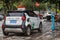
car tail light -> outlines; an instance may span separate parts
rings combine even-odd
[[[4,16],[4,20],[6,20],[6,16]]]
[[[2,28],[4,29],[4,24],[2,24]]]
[[[26,19],[26,17],[24,16],[22,16],[22,20],[25,21]]]

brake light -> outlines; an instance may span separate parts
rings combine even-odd
[[[6,20],[6,16],[4,16],[4,20]]]
[[[4,24],[2,24],[2,28],[4,28]]]
[[[22,20],[25,21],[26,19],[26,17],[24,16],[22,16]]]

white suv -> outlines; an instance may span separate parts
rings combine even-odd
[[[6,12],[8,13],[4,18],[4,23],[2,25],[3,34],[7,36],[9,33],[18,33],[22,32],[26,34],[26,35],[30,35],[32,30],[36,29],[41,32],[42,28],[42,22],[41,22],[39,17],[32,11],[27,10],[25,11],[10,11]]]

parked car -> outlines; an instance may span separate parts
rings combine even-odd
[[[2,25],[3,34],[7,36],[9,33],[20,33],[21,32],[29,36],[31,34],[32,30],[36,30],[35,29],[39,31],[40,33],[42,30],[42,23],[40,19],[34,12],[29,10],[24,10],[26,11],[8,11],[6,15],[5,17],[4,15],[4,23]]]
[[[42,14],[44,19],[50,20],[51,18],[51,12],[49,11],[40,11],[40,14]]]
[[[50,11],[40,11],[40,14],[42,14],[44,19],[51,20],[51,16],[52,14],[55,15],[57,13]]]
[[[4,16],[5,15],[0,14],[0,21],[3,20]]]

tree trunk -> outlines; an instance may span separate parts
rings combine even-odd
[[[60,0],[59,2],[59,11],[60,9]]]

